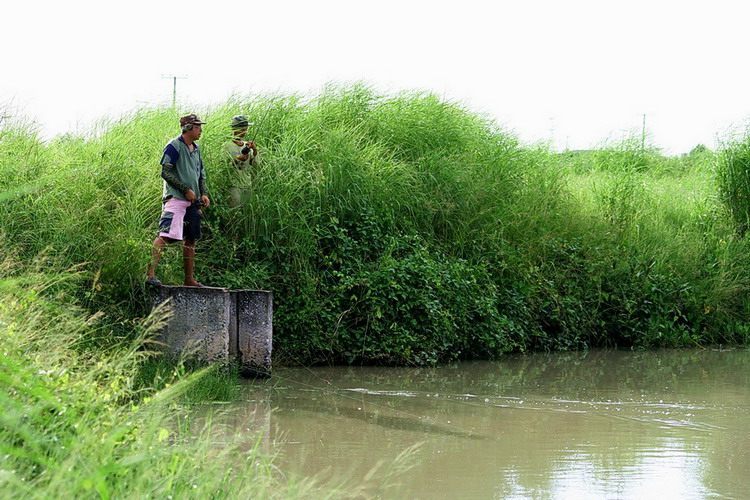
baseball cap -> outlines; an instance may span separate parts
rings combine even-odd
[[[231,129],[237,129],[246,128],[253,123],[248,121],[247,117],[244,115],[237,115],[232,118],[231,123]]]
[[[188,124],[199,125],[205,124],[206,122],[201,121],[201,119],[195,114],[189,114],[180,118],[180,126],[184,126]]]

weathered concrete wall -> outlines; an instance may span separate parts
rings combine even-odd
[[[171,315],[165,327],[162,331],[159,340],[165,344],[166,351],[176,356],[182,355],[210,362],[229,362],[229,340],[228,335],[230,320],[230,309],[231,297],[227,290],[222,288],[202,287],[162,286],[156,291],[155,304],[170,300]]]
[[[270,374],[271,370],[273,298],[272,292],[257,290],[236,290],[231,292],[236,313],[237,329],[237,351],[241,370],[245,373],[259,375],[265,375]]]
[[[238,361],[243,374],[270,376],[271,371],[273,296],[272,292],[255,290],[242,290],[230,291],[225,288],[168,286],[162,286],[154,291],[153,300],[154,305],[167,301],[172,314],[158,339],[165,344],[165,350],[175,356],[184,356],[208,362],[221,362]]]

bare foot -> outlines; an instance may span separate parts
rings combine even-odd
[[[191,287],[203,287],[203,285],[196,280],[194,279],[189,279],[191,280],[186,279],[184,282],[184,286]]]

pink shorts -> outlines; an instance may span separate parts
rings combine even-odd
[[[181,240],[186,239],[194,241],[200,239],[200,210],[189,201],[171,198],[164,204],[159,224],[159,236],[169,238],[175,240]]]

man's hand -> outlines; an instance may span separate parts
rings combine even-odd
[[[185,197],[187,201],[192,202],[196,200],[196,196],[192,189],[188,189],[186,193],[185,192]]]
[[[248,141],[247,143],[247,147],[251,148],[253,151],[253,156],[257,156],[258,152],[257,151],[257,147],[254,141]]]
[[[204,207],[208,208],[210,205],[210,200],[207,195],[202,195],[201,197],[201,201]]]

